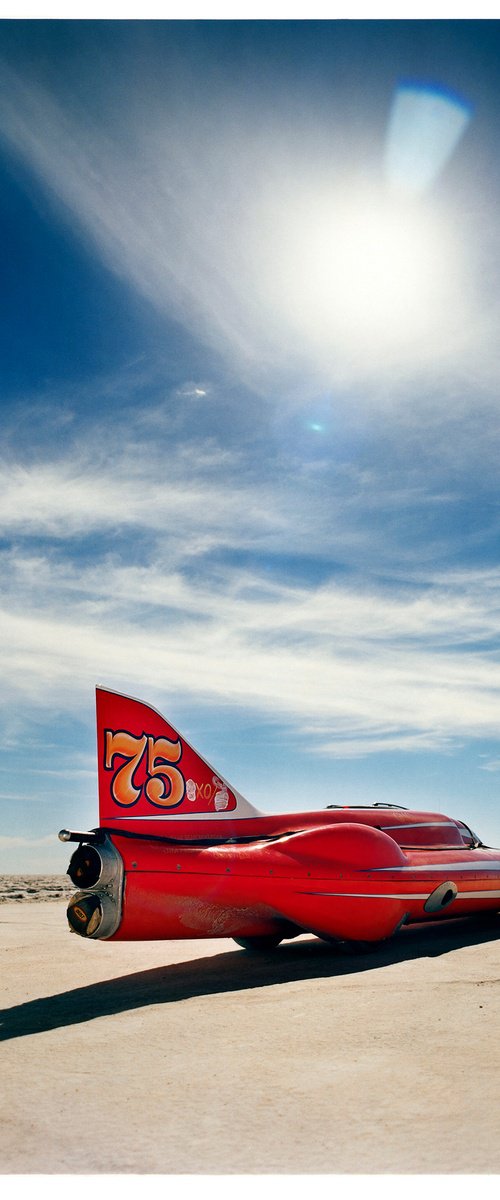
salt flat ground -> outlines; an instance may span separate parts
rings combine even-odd
[[[489,926],[464,921],[406,929],[374,952],[352,957],[311,937],[303,937],[261,957],[250,956],[229,941],[119,943],[87,942],[67,931],[64,903],[4,903],[0,910],[3,1007],[1,1018],[0,1174],[114,1173],[161,1174],[497,1174],[500,1170],[500,918]]]

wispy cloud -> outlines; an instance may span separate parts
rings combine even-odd
[[[22,834],[0,835],[0,869],[4,874],[17,875],[52,873],[62,874],[66,871],[67,849],[65,855],[54,831],[48,834],[39,835]],[[3,900],[15,899],[12,891],[4,888]],[[28,898],[24,890],[22,888],[24,899]],[[31,893],[32,898],[36,898],[36,893]]]
[[[16,600],[15,612],[6,608],[2,615],[4,632],[3,669],[10,696],[20,690],[29,705],[49,704],[77,709],[94,681],[156,697],[160,705],[190,703],[219,706],[229,704],[308,731],[312,747],[336,757],[394,750],[448,749],[458,739],[497,736],[500,691],[497,660],[489,648],[500,626],[500,580],[484,589],[481,574],[471,574],[465,586],[428,581],[398,595],[362,581],[311,588],[271,583],[251,570],[220,569],[217,577],[196,584],[165,566],[130,568],[108,562],[102,567],[70,567],[48,559],[37,572],[36,597],[26,582],[31,576],[29,559],[11,565],[10,577]]]
[[[72,540],[109,537],[111,549],[119,536],[130,540],[121,549],[130,562],[140,561],[143,548],[140,531],[155,538],[157,553],[168,553],[173,564],[223,549],[320,558],[355,565],[362,562],[367,570],[393,569],[397,560],[401,571],[412,572],[417,564],[449,559],[498,536],[498,514],[494,499],[498,483],[499,418],[478,411],[477,422],[483,432],[475,443],[475,428],[468,424],[461,435],[469,448],[468,472],[462,460],[465,449],[449,424],[433,425],[424,433],[392,428],[382,440],[373,431],[369,457],[338,455],[335,435],[320,434],[314,452],[307,441],[306,421],[284,408],[274,429],[244,429],[237,447],[225,437],[223,410],[213,401],[213,421],[219,429],[218,438],[196,433],[196,414],[180,420],[171,397],[166,398],[161,415],[139,410],[132,414],[129,395],[120,415],[119,437],[115,417],[76,423],[62,453],[54,453],[50,445],[35,448],[25,429],[0,462],[0,520],[5,537],[54,539],[69,546]],[[484,495],[480,525],[469,522],[479,493]],[[338,415],[332,405],[334,423]]]
[[[480,769],[488,772],[495,773],[500,771],[500,759],[492,759],[489,761],[479,763]]]
[[[425,557],[436,560],[436,535],[430,540],[423,515],[449,504],[449,496],[424,488],[428,465],[406,471],[404,462],[388,471],[384,463],[324,465],[309,474],[299,459],[263,462],[250,446],[247,455],[210,437],[184,438],[182,428],[152,443],[146,412],[131,419],[130,396],[120,446],[108,438],[112,421],[79,423],[63,457],[43,449],[32,462],[5,461],[0,472],[0,518],[12,546],[1,553],[3,641],[1,651],[6,694],[18,696],[20,709],[40,714],[44,707],[77,713],[96,681],[156,699],[159,708],[173,705],[232,706],[308,732],[311,747],[333,757],[400,751],[448,750],[464,738],[496,737],[500,688],[494,647],[500,631],[500,580],[496,569],[424,569]],[[323,562],[319,582],[289,575],[293,559]],[[161,418],[169,426],[168,404]]]

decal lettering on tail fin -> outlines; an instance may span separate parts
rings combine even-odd
[[[222,778],[156,710],[140,701],[103,688],[96,688],[96,695],[100,824],[119,820],[197,819],[211,815],[218,816],[252,817],[260,814]]]

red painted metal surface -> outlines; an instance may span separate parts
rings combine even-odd
[[[402,921],[434,920],[439,914],[425,912],[424,904],[439,885],[452,878],[458,895],[442,916],[464,915],[500,906],[500,863],[494,851],[481,850],[430,854],[424,851],[403,852],[388,835],[356,822],[323,828],[319,827],[275,841],[199,848],[161,846],[151,842],[137,843],[115,836],[113,840],[124,860],[126,879],[122,922],[115,938],[245,937],[281,932],[287,922],[319,935],[342,939],[376,940],[390,936]]]
[[[388,937],[402,924],[500,909],[500,851],[484,848],[465,825],[442,814],[408,811],[393,807],[341,808],[276,815],[262,815],[209,766],[159,714],[142,703],[99,689],[97,698],[100,819],[98,836],[106,843],[107,867],[76,899],[81,912],[87,903],[86,923],[72,925],[87,936],[130,939],[233,937],[247,939],[291,937],[307,930],[325,938],[374,941]],[[106,915],[100,924],[98,900]]]

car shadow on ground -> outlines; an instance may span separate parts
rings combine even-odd
[[[280,985],[296,981],[331,978],[362,973],[413,959],[439,956],[460,948],[495,941],[500,937],[500,923],[498,919],[471,918],[430,925],[417,925],[401,930],[391,939],[372,948],[353,952],[343,944],[332,945],[316,938],[282,943],[276,950],[251,954],[243,950],[225,950],[218,954],[125,975],[27,1002],[0,1012],[0,1041],[47,1031],[147,1006],[172,1003],[200,996]]]

